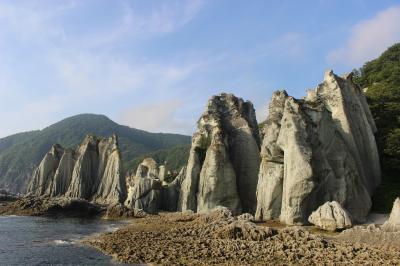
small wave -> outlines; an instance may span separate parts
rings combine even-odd
[[[106,228],[106,232],[113,232],[118,230],[119,228],[120,230],[120,226],[112,224],[110,225]]]
[[[54,240],[53,242],[57,245],[69,245],[74,244],[74,241],[66,240]]]
[[[22,216],[14,215],[4,215],[0,216],[0,218],[11,218],[16,217],[20,217]]]

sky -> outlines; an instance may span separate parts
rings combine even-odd
[[[235,0],[161,0],[157,1],[101,0],[50,0],[44,1],[0,0],[0,137],[24,131],[43,128],[64,118],[81,113],[103,114],[118,123],[153,132],[166,132],[192,134],[196,128],[196,123],[211,96],[223,92],[232,93],[254,104],[259,122],[266,118],[269,98],[274,90],[285,89],[291,96],[302,97],[307,89],[316,87],[322,80],[325,69],[333,69],[335,73],[342,74],[360,67],[367,61],[375,58],[391,45],[400,41],[400,1],[384,0],[306,0],[302,1],[266,0],[239,1]]]

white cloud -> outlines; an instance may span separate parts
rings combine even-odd
[[[262,43],[255,49],[251,52],[249,58],[246,60],[256,61],[263,57],[275,57],[279,54],[279,59],[296,60],[303,58],[305,54],[307,46],[307,39],[305,35],[301,33],[297,32],[287,32],[278,36],[274,39],[267,42]]]
[[[197,14],[203,7],[205,2],[201,0],[188,0],[184,1],[177,1],[164,4],[156,9],[154,9],[149,19],[145,20],[144,24],[146,28],[153,32],[166,33],[172,32],[178,29],[194,19]]]
[[[123,124],[125,124],[131,127],[156,132],[164,132],[181,133],[192,134],[195,125],[177,117],[177,112],[183,105],[182,100],[165,100],[165,101],[138,106],[122,111],[118,119]]]
[[[64,31],[62,27],[56,22],[56,18],[68,11],[75,8],[77,5],[71,1],[67,1],[60,3],[52,3],[44,7],[38,3],[32,2],[19,2],[10,4],[6,2],[0,3],[0,21],[1,23],[0,34],[12,34],[18,39],[24,42],[47,44],[49,40],[57,41],[65,39]]]
[[[332,63],[342,63],[354,67],[359,66],[367,61],[377,57],[390,46],[396,42],[400,42],[400,6],[393,6],[376,14],[376,16],[368,20],[362,21],[353,26],[350,32],[351,35],[345,45],[329,53],[327,59]]]
[[[125,106],[128,98],[132,98],[132,104],[142,101],[141,97],[153,97],[153,101],[159,101],[172,94],[179,84],[190,76],[195,71],[204,65],[203,58],[194,61],[190,58],[166,61],[132,56],[128,58],[125,54],[109,48],[121,45],[140,45],[143,39],[174,33],[193,20],[204,7],[205,0],[173,1],[161,2],[139,13],[134,3],[129,1],[119,1],[120,16],[116,15],[113,20],[106,24],[110,27],[83,28],[82,32],[68,31],[66,36],[64,27],[68,26],[69,14],[73,15],[86,5],[91,2],[58,1],[42,2],[20,1],[0,2],[0,48],[4,51],[0,55],[0,121],[8,127],[0,128],[0,137],[20,131],[41,128],[72,112],[99,110],[106,112],[115,113]],[[162,112],[168,122],[145,125],[145,129],[160,131],[170,130],[176,132],[182,129],[187,131],[189,126],[179,119],[168,117]],[[15,44],[22,45],[22,49],[33,51],[34,58],[26,58],[28,65],[21,60],[10,65],[19,55]],[[20,72],[31,68],[36,62],[41,71],[31,71],[40,75],[26,75]],[[157,110],[169,110],[171,115],[173,103],[169,102],[153,107]],[[97,107],[108,102],[114,105],[107,110],[108,106]],[[120,106],[116,103],[118,99],[126,102]],[[35,91],[34,97],[25,91]],[[33,59],[39,62],[28,61]]]
[[[304,54],[305,39],[304,35],[296,32],[289,32],[279,37],[275,42],[275,46],[285,52],[286,55],[294,57],[301,56]]]
[[[137,40],[149,38],[154,36],[176,32],[194,19],[205,6],[205,0],[195,0],[177,1],[173,0],[160,2],[148,12],[143,13],[138,13],[133,5],[131,5],[126,2],[122,2],[120,19],[116,21],[114,26],[106,29],[100,30],[94,33],[84,37],[84,43],[88,46],[95,46],[104,45],[120,41],[123,39],[131,38]]]
[[[117,55],[95,54],[88,52],[64,52],[58,51],[49,57],[50,62],[54,67],[55,74],[61,84],[71,93],[79,94],[81,98],[87,96],[92,97],[103,98],[148,90],[150,87],[153,93],[174,87],[179,83],[190,77],[193,72],[202,66],[199,62],[181,63],[168,63],[143,60],[145,61],[128,62]]]

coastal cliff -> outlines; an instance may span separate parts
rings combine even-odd
[[[106,138],[98,138],[89,134],[75,150],[65,149],[56,143],[45,156],[40,164],[35,170],[28,187],[27,194],[35,196],[48,196],[50,197],[63,196],[88,200],[100,204],[115,204],[123,202],[126,196],[126,185],[122,173],[122,166],[120,152],[118,146],[118,140],[116,135]]]

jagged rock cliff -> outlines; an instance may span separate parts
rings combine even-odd
[[[141,209],[148,213],[157,213],[159,209],[160,205],[161,190],[162,186],[162,182],[159,177],[159,168],[156,162],[151,158],[146,158],[138,167],[136,173],[128,182],[128,196],[125,202],[126,206],[133,209]]]
[[[231,94],[221,94],[211,98],[205,111],[198,122],[198,131],[193,135],[191,148],[185,178],[182,183],[179,204],[179,210],[189,210],[201,212],[210,210],[218,206],[223,206],[231,209],[234,213],[249,212],[254,213],[256,205],[256,190],[260,160],[259,155],[260,142],[259,131],[254,109],[252,104]]]
[[[336,201],[349,211],[355,221],[363,221],[370,210],[371,202],[371,196],[380,181],[380,168],[378,154],[374,136],[376,128],[362,90],[352,82],[350,74],[344,77],[338,77],[331,71],[326,71],[323,82],[314,90],[310,90],[305,98],[300,100],[289,97],[285,91],[274,92],[269,108],[269,114],[264,129],[264,137],[261,149],[261,162],[257,192],[257,204],[256,219],[260,220],[279,219],[286,224],[305,224],[310,214],[327,201]]]
[[[40,196],[44,195],[49,196],[67,196],[73,198],[80,198],[104,204],[115,204],[124,201],[126,194],[126,186],[122,174],[122,169],[120,153],[118,147],[118,141],[115,135],[108,138],[98,138],[94,136],[88,135],[75,151],[63,148],[59,145],[53,145],[52,149],[46,155],[36,170],[35,170],[27,191],[30,195]]]
[[[38,167],[34,170],[33,175],[31,181],[28,186],[28,193],[38,196],[45,195],[51,195],[52,193],[53,186],[58,187],[58,186],[53,185],[53,181],[55,177],[61,159],[64,152],[64,148],[57,144],[54,144],[51,149],[45,156]]]
[[[186,176],[186,167],[183,167],[173,181],[170,183],[163,185],[161,193],[161,209],[167,211],[177,211],[178,209],[178,205],[180,196],[181,186],[183,181]]]

